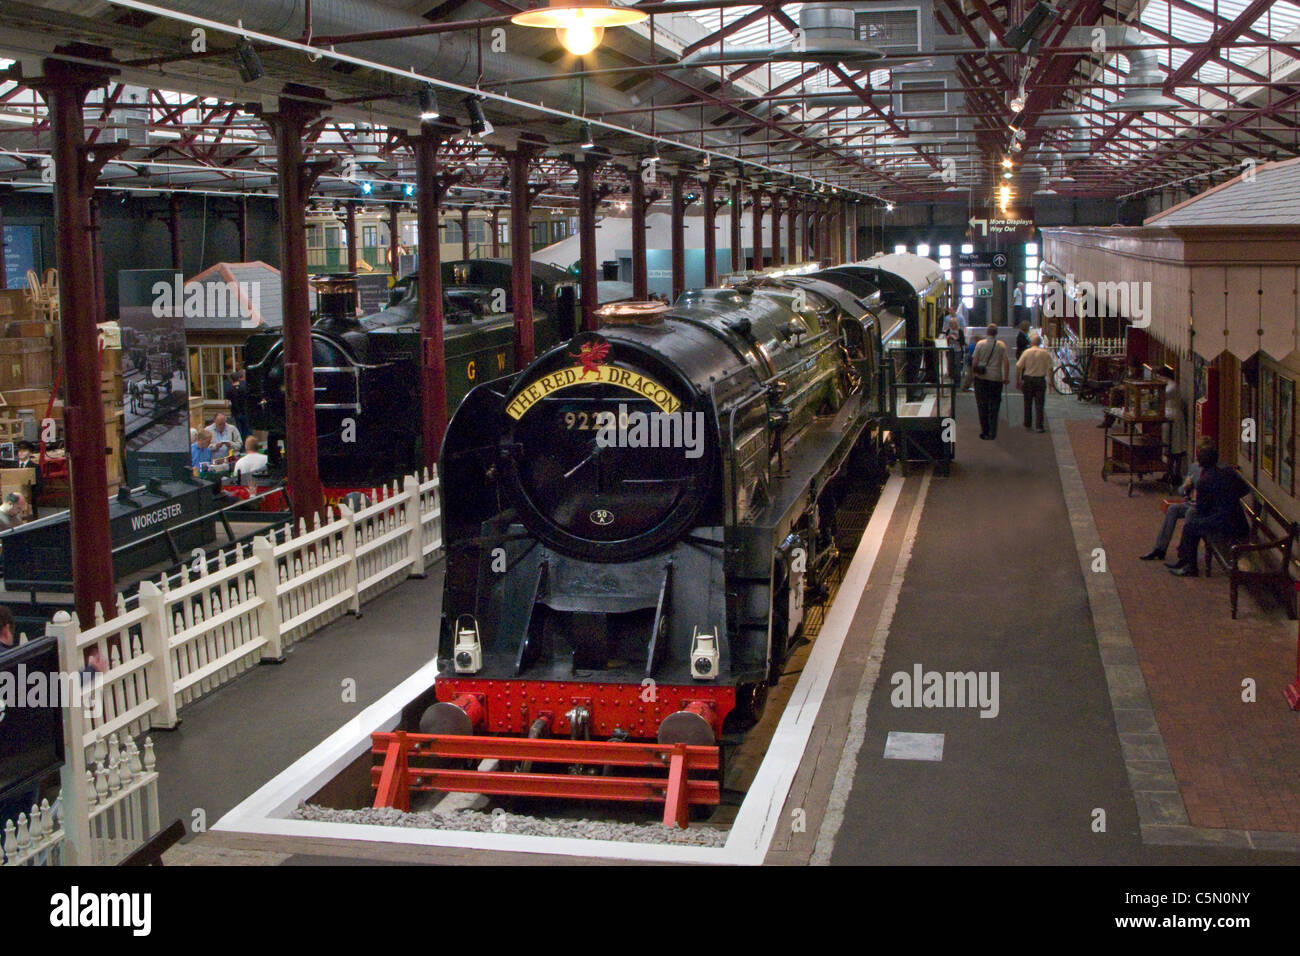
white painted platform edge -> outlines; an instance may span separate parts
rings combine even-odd
[[[904,479],[896,474],[886,482],[871,518],[777,728],[760,768],[722,848],[593,840],[295,820],[286,818],[297,806],[370,748],[370,733],[394,729],[404,706],[430,686],[437,672],[436,661],[430,661],[222,817],[211,829],[218,831],[306,838],[346,839],[388,843],[621,859],[629,861],[761,865],[779,823],[781,811],[800,763],[829,682],[899,498]]]

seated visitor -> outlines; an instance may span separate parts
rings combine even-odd
[[[255,483],[255,477],[266,473],[268,462],[268,456],[261,451],[260,443],[256,437],[251,436],[245,440],[245,454],[234,464],[233,475],[235,482],[251,485]]]
[[[24,523],[28,516],[28,509],[25,496],[16,492],[12,492],[4,496],[3,504],[0,504],[0,531],[11,529]]]
[[[1202,449],[1215,449],[1214,440],[1207,437],[1198,442],[1197,450],[1198,460],[1191,465],[1186,478],[1180,487],[1179,494],[1188,500],[1168,504],[1162,525],[1152,550],[1141,556],[1140,560],[1148,561],[1164,559],[1178,521],[1188,516],[1194,508],[1194,496],[1196,483],[1202,474],[1202,467],[1198,461]],[[1219,463],[1215,467],[1222,468],[1227,467]]]
[[[212,452],[214,460],[220,460],[228,457],[242,447],[242,438],[237,428],[228,422],[225,413],[217,413],[212,424],[208,426],[206,430],[211,437]]]
[[[1198,573],[1196,563],[1199,543],[1208,533],[1219,532],[1246,534],[1249,528],[1240,500],[1247,490],[1243,479],[1235,470],[1216,467],[1218,460],[1217,450],[1211,447],[1198,450],[1197,461],[1202,472],[1195,485],[1195,509],[1186,517],[1178,548],[1178,560],[1167,565],[1172,573],[1181,577],[1195,577]]]
[[[199,430],[191,447],[191,466],[196,472],[209,471],[213,461],[213,454],[211,446],[211,434],[206,430]]]

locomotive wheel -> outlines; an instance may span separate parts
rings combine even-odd
[[[764,681],[753,682],[737,686],[736,707],[727,717],[726,732],[738,732],[754,726],[761,718],[765,710],[768,696],[768,684]]]

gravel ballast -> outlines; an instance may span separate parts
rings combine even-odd
[[[666,827],[660,823],[649,824],[592,820],[547,819],[510,813],[499,807],[489,812],[474,810],[439,811],[435,809],[411,813],[389,808],[338,809],[302,804],[292,813],[292,819],[320,822],[357,824],[573,838],[621,842],[720,847],[726,843],[727,831],[704,825],[694,825],[686,830]]]

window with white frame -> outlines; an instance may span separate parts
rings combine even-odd
[[[1041,294],[1041,289],[1039,269],[1039,247],[1037,243],[1027,243],[1024,248],[1025,254],[1025,282],[1026,304],[1031,304],[1037,301]]]
[[[964,304],[968,309],[974,307],[974,292],[973,285],[975,273],[971,270],[961,270],[961,288],[960,293]],[[971,253],[975,250],[972,243],[961,244],[960,251],[963,253]]]
[[[939,264],[948,283],[951,284],[953,280],[952,270],[951,249],[951,245],[947,244],[942,244],[938,247],[939,259]]]

